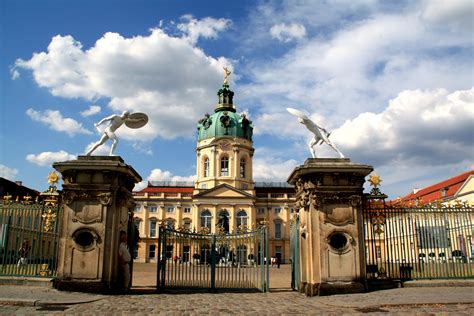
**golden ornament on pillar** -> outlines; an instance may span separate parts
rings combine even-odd
[[[379,175],[375,174],[371,175],[368,181],[370,182],[371,186],[376,187],[378,187],[380,185],[382,181]]]

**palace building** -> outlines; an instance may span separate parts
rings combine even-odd
[[[197,124],[198,134],[196,150],[196,173],[197,177],[195,182],[149,182],[146,188],[134,194],[136,205],[134,212],[134,220],[139,230],[141,240],[135,254],[137,262],[155,262],[158,257],[158,229],[161,224],[181,230],[204,233],[229,233],[252,230],[263,224],[268,226],[269,236],[269,255],[280,259],[282,263],[288,262],[290,254],[290,222],[294,212],[295,196],[295,188],[285,183],[261,183],[253,181],[253,157],[254,151],[252,138],[253,130],[252,122],[243,114],[239,115],[233,102],[234,93],[225,79],[223,86],[218,92],[218,103],[212,115],[206,114]],[[190,254],[177,254],[187,256]]]

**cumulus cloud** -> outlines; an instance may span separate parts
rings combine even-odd
[[[73,119],[69,118],[64,118],[59,111],[47,110],[43,112],[34,110],[30,108],[25,113],[33,120],[42,123],[47,126],[51,129],[60,132],[64,132],[71,137],[77,134],[84,134],[88,135],[92,134],[92,132],[84,128],[81,123],[79,123]]]
[[[433,166],[447,164],[456,164],[474,156],[474,129],[472,123],[474,119],[474,88],[450,92],[445,89],[425,90],[406,90],[390,101],[386,109],[378,113],[365,112],[346,122],[332,133],[331,139],[352,156],[363,161],[370,161],[378,165],[392,165],[396,164]]]
[[[439,24],[450,27],[453,31],[471,33],[474,25],[473,18],[473,5],[471,1],[434,1],[424,0],[422,3],[422,18],[427,21],[432,23]]]
[[[271,181],[285,182],[290,174],[296,166],[301,165],[297,161],[293,159],[289,159],[281,158],[275,155],[270,154],[273,150],[266,148],[259,148],[253,160],[253,172],[254,180],[256,181],[273,182]]]
[[[162,170],[158,168],[152,170],[146,180],[142,181],[139,183],[135,185],[134,191],[139,191],[146,187],[148,183],[148,181],[181,181],[192,182],[196,180],[196,175],[184,176],[173,175],[172,172],[166,170]]]
[[[191,15],[185,15],[181,17],[183,23],[179,23],[177,26],[179,30],[185,33],[185,38],[189,40],[193,45],[198,41],[199,37],[216,39],[218,37],[218,33],[223,31],[229,27],[232,21],[223,18],[217,19],[207,17],[201,20],[196,19]]]
[[[270,33],[272,37],[277,39],[282,42],[289,42],[293,40],[296,40],[304,38],[306,34],[306,28],[301,24],[294,23],[288,24],[282,23],[273,25],[270,29]]]
[[[15,168],[10,168],[2,164],[0,164],[0,177],[13,181],[15,180],[17,175],[18,175],[18,170]]]
[[[91,105],[88,109],[81,112],[80,111],[81,116],[86,117],[94,115],[100,113],[101,109],[101,107],[97,105]]]
[[[148,140],[160,137],[171,139],[177,137],[192,137],[195,129],[195,124],[202,114],[213,109],[216,98],[215,94],[222,82],[222,67],[232,65],[230,61],[223,57],[215,58],[207,55],[189,39],[198,37],[215,38],[218,32],[226,28],[230,22],[226,20],[218,20],[207,18],[199,21],[187,16],[181,27],[188,37],[174,37],[167,34],[160,28],[152,29],[149,35],[126,38],[117,33],[107,32],[86,51],[80,42],[69,35],[58,35],[53,37],[46,51],[36,53],[28,60],[18,59],[15,63],[15,69],[26,69],[32,71],[34,79],[38,85],[49,90],[53,95],[68,98],[82,98],[89,100],[104,98],[110,100],[108,106],[112,111],[120,113],[124,110],[147,113],[150,117],[149,123],[144,128],[133,130],[129,129],[120,132],[125,139],[138,138]]]
[[[109,141],[98,147],[93,153],[94,155],[101,156],[108,156],[110,152],[111,144],[110,146],[111,142],[109,139]],[[87,153],[96,143],[97,142],[92,142],[87,145],[84,151],[84,153]]]
[[[54,162],[58,162],[71,160],[76,159],[75,155],[70,154],[63,150],[62,150],[58,152],[50,152],[50,151],[37,154],[29,154],[26,156],[26,160],[39,166],[51,166]]]

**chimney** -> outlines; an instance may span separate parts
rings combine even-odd
[[[15,181],[15,184],[19,185],[17,186],[22,186],[22,181]]]

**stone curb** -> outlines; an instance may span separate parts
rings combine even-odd
[[[419,302],[421,303],[384,303],[364,305],[363,304],[359,305],[332,304],[330,304],[323,302],[317,302],[319,303],[326,306],[331,307],[343,308],[354,309],[367,309],[376,308],[391,307],[414,306],[426,306],[449,305],[470,304],[474,304],[474,302],[438,302],[434,303],[434,302],[425,303]]]
[[[8,305],[21,306],[47,306],[70,305],[74,305],[86,303],[89,303],[97,301],[104,299],[103,297],[78,301],[46,301],[30,299],[19,299],[1,298],[0,296],[0,304]]]

